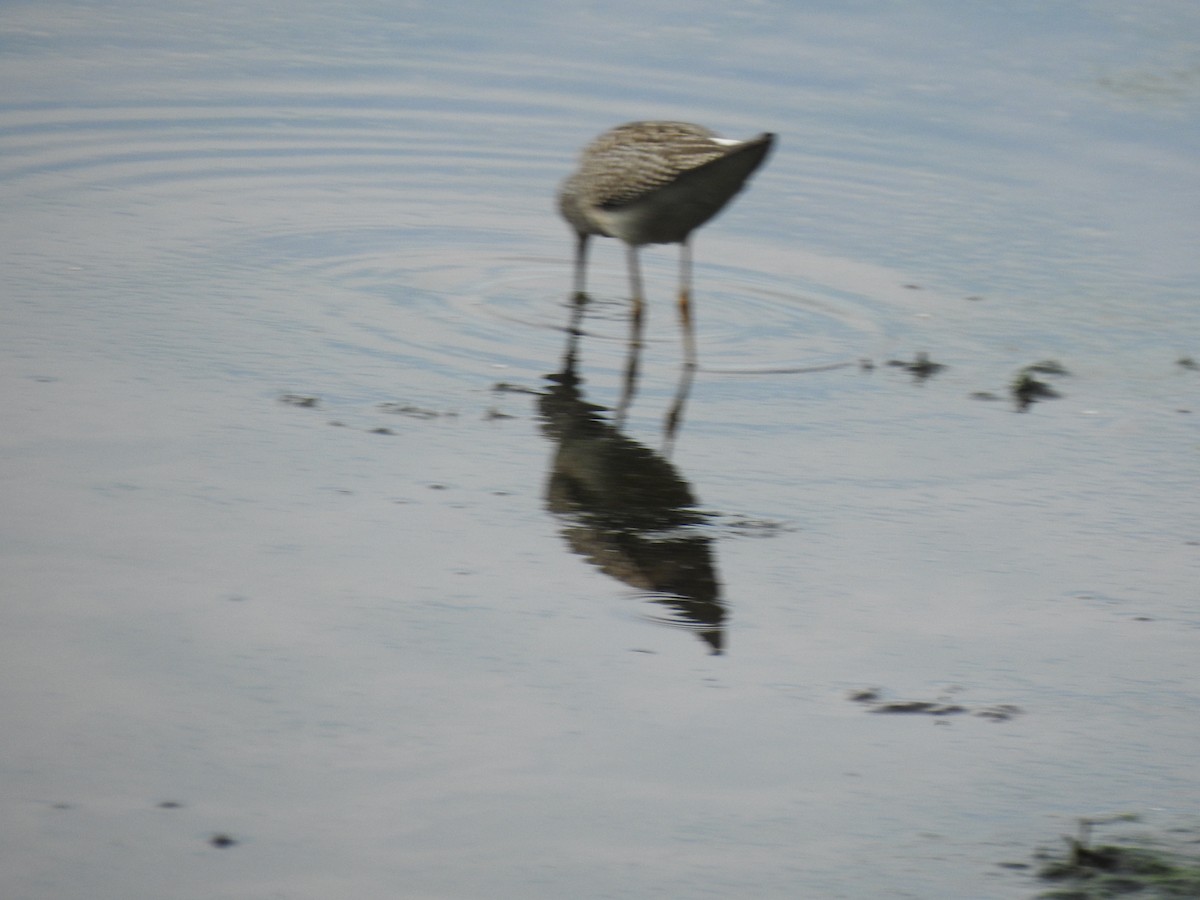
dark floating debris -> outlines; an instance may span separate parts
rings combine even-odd
[[[163,801],[157,804],[157,807],[161,809],[179,809],[183,807],[183,804],[177,801],[167,800],[169,801]]]
[[[424,420],[431,420],[441,418],[453,418],[458,416],[457,412],[441,412],[409,404],[397,402],[386,402],[378,404],[378,408],[384,412]]]
[[[527,386],[504,382],[498,382],[493,384],[491,390],[497,393],[510,393],[536,395],[538,391]]]
[[[279,401],[286,404],[302,408],[316,408],[319,404],[319,398],[314,396],[310,396],[287,393],[279,396]]]
[[[982,718],[988,719],[995,722],[1008,721],[1023,712],[1020,708],[1011,704],[999,704],[999,705],[977,709],[972,711],[972,715]]]
[[[919,700],[884,700],[882,688],[867,688],[852,691],[847,695],[849,700],[862,704],[872,713],[889,714],[917,714],[941,717],[966,714],[996,722],[1011,720],[1023,711],[1018,707],[1009,703],[986,707],[973,708],[958,702],[952,702],[948,696],[943,696],[931,701]],[[951,688],[946,694],[956,693],[958,688]]]
[[[1065,376],[1070,374],[1066,368],[1055,360],[1046,360],[1025,366],[1018,372],[1010,386],[1010,393],[1016,403],[1018,411],[1024,412],[1034,403],[1042,400],[1059,398],[1061,395],[1047,383],[1038,379],[1034,375]]]
[[[925,352],[918,352],[913,361],[895,360],[888,360],[886,365],[902,368],[914,375],[914,379],[919,382],[927,379],[946,368],[944,364],[933,362]]]
[[[1142,845],[1130,843],[1094,845],[1090,839],[1094,826],[1123,822],[1138,822],[1137,814],[1119,814],[1110,817],[1080,819],[1077,836],[1063,836],[1067,848],[1065,855],[1043,850],[1035,855],[1042,863],[1037,875],[1043,880],[1064,883],[1065,887],[1040,894],[1039,898],[1069,900],[1089,900],[1134,894],[1153,897],[1200,897],[1200,856],[1149,844]]]
[[[957,704],[948,704],[929,701],[891,701],[872,704],[869,711],[874,713],[923,714],[938,716],[965,713],[967,708]]]
[[[209,843],[214,847],[224,849],[237,845],[239,842],[234,838],[228,834],[224,833],[218,833],[211,836]]]
[[[1040,400],[1061,398],[1060,394],[1046,383],[1038,380],[1027,372],[1021,372],[1014,381],[1010,390],[1019,407],[1022,412],[1035,402]]]
[[[880,695],[880,689],[870,688],[853,691],[847,696],[850,701],[868,703],[873,702],[879,699]]]
[[[1037,362],[1025,367],[1024,371],[1040,374],[1048,375],[1065,376],[1070,374],[1068,370],[1059,362],[1052,360],[1044,360],[1046,361]]]
[[[1175,362],[1182,368],[1194,371],[1200,370],[1200,364],[1198,364],[1194,358],[1188,355],[1183,355]]]

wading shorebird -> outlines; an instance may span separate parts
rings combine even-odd
[[[559,211],[576,233],[574,287],[577,300],[585,296],[585,272],[589,237],[596,235],[618,238],[625,243],[635,326],[640,326],[644,301],[637,249],[644,244],[681,244],[678,307],[689,361],[694,361],[690,300],[691,288],[691,233],[718,213],[744,186],[749,176],[765,161],[776,136],[767,132],[745,141],[722,138],[703,126],[673,121],[644,121],[625,124],[603,133],[584,148],[578,170],[564,181],[558,193]]]

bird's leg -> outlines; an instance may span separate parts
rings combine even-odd
[[[566,327],[567,341],[563,361],[560,381],[564,384],[575,384],[577,380],[576,372],[579,342],[583,334],[582,324],[586,305],[586,294],[576,293],[571,304],[570,318]]]
[[[692,265],[690,241],[686,237],[681,243],[678,306],[680,324],[683,332],[685,366],[695,369],[697,363],[693,321],[691,306],[691,285]]]
[[[574,302],[579,303],[586,301],[586,267],[589,242],[589,235],[581,233],[577,235],[574,265]]]
[[[618,429],[623,426],[625,416],[634,396],[636,389],[642,344],[644,302],[637,246],[627,243],[626,248],[632,298],[629,345],[622,394],[615,411],[614,423]]]
[[[636,338],[639,346],[641,342],[641,329],[644,305],[644,298],[637,245],[627,244],[626,248],[627,260],[632,298],[632,316]]]

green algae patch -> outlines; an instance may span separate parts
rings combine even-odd
[[[1039,879],[1057,883],[1057,887],[1037,895],[1044,900],[1101,900],[1107,898],[1131,896],[1141,898],[1200,898],[1200,834],[1193,830],[1176,829],[1157,838],[1141,838],[1102,844],[1092,842],[1092,830],[1095,825],[1137,821],[1136,815],[1123,814],[1102,819],[1081,819],[1078,835],[1065,837],[1066,853],[1043,851],[1037,855],[1042,864],[1038,872]]]

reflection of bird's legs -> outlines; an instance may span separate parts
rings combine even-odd
[[[561,376],[564,383],[575,384],[579,340],[583,333],[582,324],[587,298],[586,294],[582,292],[576,292],[571,301],[571,312],[569,322],[566,328],[568,337],[563,359]]]
[[[697,363],[693,318],[691,306],[691,278],[692,262],[690,241],[686,238],[681,242],[680,259],[678,309],[680,324],[683,335],[684,357],[680,382],[664,425],[664,454],[669,455],[682,418],[684,408],[689,395]]]
[[[586,267],[589,235],[578,233],[574,264],[574,288],[571,300],[571,313],[567,331],[568,338],[563,363],[562,377],[574,381],[579,340],[582,335],[582,325],[584,310],[588,300],[586,292]]]
[[[681,243],[678,306],[680,324],[683,332],[685,366],[694,369],[697,364],[693,317],[691,307],[691,286],[692,262],[689,238],[685,238]]]
[[[681,368],[681,376],[672,405],[669,411],[664,424],[664,440],[663,453],[664,457],[669,457],[672,451],[675,437],[682,420],[684,408],[689,395],[696,367],[685,363]]]
[[[575,256],[574,279],[574,289],[575,299],[578,301],[586,297],[586,284],[585,286],[587,256],[589,235],[578,233]]]
[[[622,427],[626,413],[635,393],[642,343],[643,322],[645,305],[637,246],[632,244],[626,244],[627,260],[632,298],[631,327],[627,361],[622,395],[615,412],[615,424],[618,428]]]

